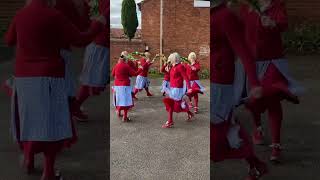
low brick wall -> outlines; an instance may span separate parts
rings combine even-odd
[[[126,39],[111,39],[110,42],[111,43],[110,50],[110,62],[111,68],[115,65],[118,60],[120,55],[122,51],[127,51],[130,53],[136,51],[141,51],[143,52],[145,48],[144,45],[141,40],[133,40],[130,42]]]

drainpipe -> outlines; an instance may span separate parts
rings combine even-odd
[[[163,54],[163,0],[160,0],[160,54]],[[160,66],[159,71],[161,70],[162,64],[162,58],[160,61]]]

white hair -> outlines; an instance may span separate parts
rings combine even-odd
[[[121,56],[126,56],[124,57],[128,56],[128,52],[126,51],[122,51],[121,54]]]
[[[146,52],[143,54],[147,57],[150,57],[151,55],[151,53],[147,52]]]
[[[128,58],[128,52],[126,51],[122,51],[120,57],[122,58],[120,59],[127,60]]]
[[[196,53],[195,52],[191,52],[188,57],[189,60],[196,60]]]
[[[181,61],[180,56],[177,52],[173,52],[175,53],[170,54],[168,58],[169,61],[172,62],[172,60],[175,60],[176,63],[180,63]]]

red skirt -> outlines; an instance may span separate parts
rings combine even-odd
[[[7,95],[11,97],[13,93],[12,88],[9,86],[8,85],[5,81],[1,86],[1,89],[3,89]]]
[[[106,87],[94,87],[86,85],[81,85],[82,90],[86,91],[89,95],[93,96],[97,96],[101,94],[101,93],[105,91]]]
[[[29,153],[36,154],[44,152],[49,150],[53,148],[55,152],[59,152],[63,150],[64,149],[72,147],[70,146],[76,143],[78,139],[76,132],[74,123],[72,123],[72,125],[73,137],[71,138],[58,141],[48,142],[50,141],[22,141],[18,142],[18,144],[21,150],[25,152],[28,151],[27,154]]]
[[[173,112],[179,113],[182,112],[188,112],[189,110],[189,108],[188,103],[187,103],[183,100],[177,101],[172,99],[168,97],[167,97],[163,99],[163,103],[165,104],[166,110],[167,111],[169,112],[172,108]],[[183,108],[181,104],[184,103],[185,108]]]
[[[202,90],[201,92],[201,87],[195,82],[194,82],[191,88],[192,90],[192,92],[191,93],[187,93],[187,96],[192,97],[198,94],[203,94]]]
[[[116,110],[118,111],[123,110],[129,110],[133,108],[135,106],[133,105],[129,106],[116,106]]]
[[[297,96],[296,96],[290,92],[288,86],[288,82],[287,80],[277,68],[274,64],[271,63],[268,68],[264,75],[263,79],[261,80],[261,84],[263,88],[263,97],[257,100],[258,99],[250,99],[250,101],[246,103],[247,108],[252,109],[253,109],[258,112],[262,113],[266,111],[267,105],[267,101],[273,100],[274,101],[281,101],[285,99],[295,104],[299,104],[299,100]]]
[[[249,136],[243,128],[244,127],[240,127],[239,136],[242,140],[242,144],[240,148],[236,149],[232,149],[229,144],[227,137],[228,132],[230,127],[230,123],[227,121],[216,125],[211,123],[210,126],[210,159],[215,162],[218,162],[229,159],[243,159],[249,157],[254,153],[252,144],[249,139]]]

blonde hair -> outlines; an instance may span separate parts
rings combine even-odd
[[[175,60],[175,63],[180,63],[181,61],[180,56],[177,52],[173,52],[175,53],[170,54],[168,58],[169,61],[172,62],[172,60]]]
[[[191,52],[188,57],[188,60],[196,60],[196,53],[192,52]]]
[[[151,54],[152,53],[146,52],[144,54],[146,58],[150,58]]]
[[[126,51],[122,51],[121,54],[121,56],[123,56],[127,57],[128,56],[128,52]]]

